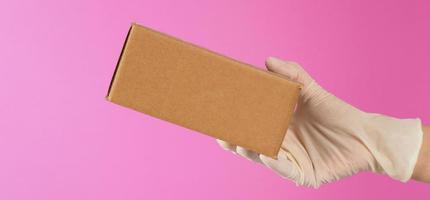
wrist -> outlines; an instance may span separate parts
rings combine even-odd
[[[412,176],[413,179],[420,181],[430,182],[430,127],[426,126],[422,126],[423,134],[423,139],[417,162]]]

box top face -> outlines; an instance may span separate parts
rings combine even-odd
[[[121,105],[182,126],[272,157],[276,157],[287,129],[291,117],[300,92],[300,85],[287,80],[283,78],[253,67],[153,30],[134,24],[130,30],[108,94],[108,100]]]

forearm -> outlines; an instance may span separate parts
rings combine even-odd
[[[412,178],[416,180],[425,182],[430,183],[430,126],[423,126],[423,141],[418,158],[414,171],[413,176]]]

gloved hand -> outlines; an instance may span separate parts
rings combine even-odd
[[[284,75],[290,79],[304,85],[298,105],[283,142],[277,160],[252,152],[241,147],[232,145],[218,139],[218,143],[225,149],[236,152],[244,157],[267,166],[283,177],[293,180],[299,185],[316,187],[362,171],[371,171],[387,175],[393,178],[404,182],[410,179],[416,163],[422,140],[422,127],[419,119],[398,119],[382,115],[364,112],[346,103],[323,89],[296,63],[283,61],[275,58],[269,58],[266,62],[266,67],[270,71]]]

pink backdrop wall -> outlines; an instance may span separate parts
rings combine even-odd
[[[0,1],[0,200],[72,200],[101,199],[105,200],[132,199],[332,199],[429,199],[430,186],[413,181],[403,184],[379,175],[364,173],[315,190],[296,187],[293,183],[283,180],[267,169],[221,150],[213,139],[159,120],[114,105],[103,100],[130,22],[138,22],[263,68],[265,57],[272,55],[298,61],[326,88],[347,101],[365,110],[384,113],[400,117],[421,117],[425,123],[430,123],[430,2],[425,0],[335,1],[286,0],[244,1],[217,0],[213,1],[190,0],[174,1],[111,1],[79,0],[25,1]]]

